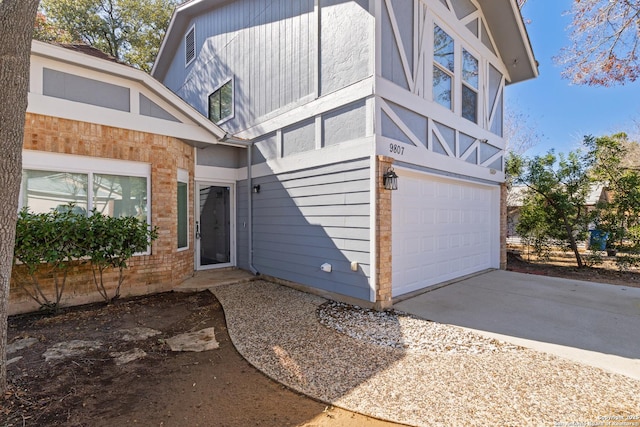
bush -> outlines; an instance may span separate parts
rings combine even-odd
[[[124,271],[127,267],[127,261],[136,253],[145,252],[153,240],[157,239],[157,228],[150,229],[146,222],[134,217],[120,217],[116,218],[104,215],[94,209],[88,220],[88,226],[86,242],[86,256],[90,258],[94,281],[97,289],[105,301],[109,302],[119,298],[121,286],[124,280]],[[104,281],[104,271],[109,268],[115,268],[119,269],[118,282],[113,297],[109,297]]]
[[[80,259],[84,254],[82,241],[85,235],[84,231],[87,221],[86,216],[74,213],[72,209],[39,214],[31,213],[25,208],[19,212],[16,227],[16,235],[14,251],[14,266],[19,263],[23,264],[26,276],[16,276],[16,281],[29,297],[36,301],[42,309],[49,311],[57,311],[64,290],[70,261]],[[54,285],[54,295],[47,295],[38,279],[38,272],[52,277]]]
[[[146,222],[133,217],[123,217],[115,218],[104,215],[94,209],[88,217],[70,205],[68,209],[62,209],[40,214],[30,213],[27,208],[20,211],[18,216],[14,254],[14,265],[23,264],[23,268],[14,268],[15,272],[25,271],[26,275],[17,274],[16,282],[41,308],[50,311],[57,311],[64,291],[70,262],[76,260],[91,263],[95,287],[107,303],[118,298],[128,260],[135,254],[147,251],[149,246],[157,237],[157,229],[149,227]],[[104,281],[104,271],[109,268],[118,268],[118,280],[113,297],[109,296]],[[43,273],[53,278],[54,295],[48,295],[44,290],[39,278]]]

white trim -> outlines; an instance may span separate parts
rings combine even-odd
[[[377,229],[376,225],[377,221],[377,195],[378,187],[376,170],[377,168],[377,156],[373,153],[370,157],[370,222],[369,226],[370,232],[370,262],[370,271],[371,271],[369,279],[370,295],[370,302],[376,302],[376,290],[378,286],[376,271],[380,270],[377,261]]]
[[[197,165],[195,166],[194,181],[204,181],[209,182],[213,181],[226,184],[233,184],[242,179],[246,179],[246,167],[239,169],[234,169],[219,167]]]
[[[229,239],[230,261],[227,263],[214,264],[206,266],[200,266],[200,239],[196,239],[196,243],[194,246],[194,268],[197,270],[210,270],[236,266],[237,262],[236,256],[237,246],[236,236],[237,236],[236,224],[237,220],[236,215],[236,182],[225,182],[215,179],[211,180],[196,180],[194,183],[194,221],[198,222],[200,227],[202,226],[201,222],[199,205],[200,201],[199,193],[201,186],[206,186],[229,187],[229,217],[230,221],[229,232]]]
[[[461,159],[448,156],[424,149],[424,146],[416,147],[405,144],[401,144],[404,149],[403,155],[394,154],[389,152],[389,145],[394,144],[398,145],[398,141],[380,136],[377,139],[377,154],[395,158],[399,162],[409,163],[422,167],[462,176],[467,176],[491,182],[500,183],[504,182],[505,176],[504,172],[496,171],[492,174],[492,170],[488,168],[468,163]]]
[[[80,173],[87,173],[91,172],[103,174],[131,176],[138,177],[146,177],[151,178],[151,165],[147,163],[124,160],[120,160],[77,155],[46,152],[25,149],[23,152],[23,169],[51,171],[61,170],[65,172]]]
[[[254,165],[252,171],[252,176],[255,178],[297,170],[320,167],[329,164],[346,162],[348,161],[371,156],[375,139],[374,137],[366,137],[357,140],[353,140],[324,147],[322,150],[313,150],[296,154],[282,158],[271,159],[264,163]],[[238,180],[246,179],[246,167],[240,169]]]
[[[374,77],[370,76],[345,88],[332,93],[309,102],[295,109],[279,115],[238,133],[237,137],[249,140],[281,129],[291,124],[300,122],[316,116],[320,112],[324,112],[332,110],[373,95],[373,85],[375,81]]]
[[[409,87],[409,91],[414,92],[415,84],[415,80],[410,69],[406,55],[406,51],[400,34],[396,17],[390,0],[384,0],[390,19],[392,30],[393,35],[400,57],[404,73]]]
[[[216,143],[227,133],[222,129],[209,121],[209,120],[155,79],[142,71],[129,66],[101,59],[60,47],[33,40],[31,47],[32,63],[34,58],[47,58],[62,64],[68,64],[81,68],[85,71],[79,75],[85,76],[93,72],[102,73],[100,79],[104,81],[108,75],[123,79],[128,82],[125,86],[130,87],[134,83],[139,84],[172,106],[186,117],[191,126],[203,128],[203,132],[208,133],[208,143]],[[87,121],[94,122],[100,118],[99,114]],[[155,123],[147,132],[153,133]],[[29,103],[31,108],[32,95],[38,95],[31,93]],[[59,109],[57,114],[52,116],[60,117],[61,110]],[[109,109],[101,109],[100,114]],[[144,116],[136,117],[136,121]],[[130,129],[131,125],[124,127]],[[42,79],[42,74],[37,78]],[[129,122],[133,121],[129,116]],[[34,84],[34,88],[39,87]],[[84,106],[86,104],[78,104]]]
[[[178,246],[177,251],[179,252],[189,250],[191,241],[189,230],[189,209],[190,195],[189,174],[188,170],[177,168],[177,174],[176,179],[177,183],[182,183],[187,185],[187,190],[186,192],[187,196],[187,200],[186,204],[187,208],[187,222],[186,226],[187,230],[187,242],[186,246],[182,247]]]
[[[222,118],[218,121],[214,123],[219,126],[232,119],[235,117],[235,92],[236,88],[235,81],[235,76],[231,76],[225,80],[207,95],[207,116],[210,120],[211,113],[210,108],[210,97],[218,91],[220,91],[227,83],[231,82],[232,93],[231,108],[231,114]]]

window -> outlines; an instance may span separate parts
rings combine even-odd
[[[178,249],[186,249],[188,246],[188,173],[186,170],[178,169],[177,196],[177,245]]]
[[[195,26],[192,26],[185,36],[185,66],[187,66],[194,60],[196,55],[195,52]]]
[[[21,207],[26,206],[33,212],[38,213],[67,209],[70,203],[74,204],[74,211],[85,214],[95,209],[103,214],[114,217],[133,216],[149,223],[149,197],[150,165],[142,163],[90,158],[78,156],[38,152],[25,152],[20,203]]]
[[[478,92],[479,72],[478,61],[475,57],[465,50],[463,48],[462,55],[462,116],[467,119],[473,122],[477,122],[478,100]]]
[[[233,116],[233,80],[231,79],[225,83],[211,94],[209,97],[209,110],[208,114],[209,118],[212,122],[217,123],[230,118]]]
[[[453,84],[455,69],[454,41],[449,35],[436,25],[434,28],[434,55],[433,78],[433,97],[434,101],[449,109],[453,108],[452,96],[453,94]]]

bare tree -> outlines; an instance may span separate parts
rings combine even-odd
[[[599,86],[608,86],[636,81],[640,74],[640,59],[638,55],[640,28],[640,0],[613,1],[609,0],[574,0],[570,13],[573,17],[571,25],[571,44],[562,50],[560,55],[554,59],[565,67],[562,74],[574,83]]]
[[[522,111],[511,109],[505,109],[504,132],[504,136],[506,143],[505,151],[512,154],[522,155],[531,148],[535,146],[543,137],[542,132],[537,128],[537,124],[533,122],[530,116]]]
[[[22,165],[22,147],[27,103],[31,40],[39,0],[0,0],[0,100],[0,143],[3,147],[0,151],[0,394],[4,394],[7,388],[6,354],[7,340],[7,323],[9,292],[18,204]]]

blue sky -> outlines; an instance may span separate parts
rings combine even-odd
[[[506,108],[523,113],[529,118],[529,125],[536,128],[542,134],[542,138],[526,155],[542,154],[553,148],[558,152],[567,152],[578,147],[584,135],[600,136],[622,131],[634,136],[638,134],[638,128],[634,120],[640,121],[640,81],[624,85],[605,88],[572,85],[569,80],[561,78],[561,66],[554,64],[553,57],[559,54],[561,48],[569,45],[569,33],[566,29],[570,23],[570,16],[563,14],[571,8],[572,0],[529,0],[523,10],[524,19],[531,21],[527,28],[535,56],[539,63],[539,78],[508,86],[506,92]]]

